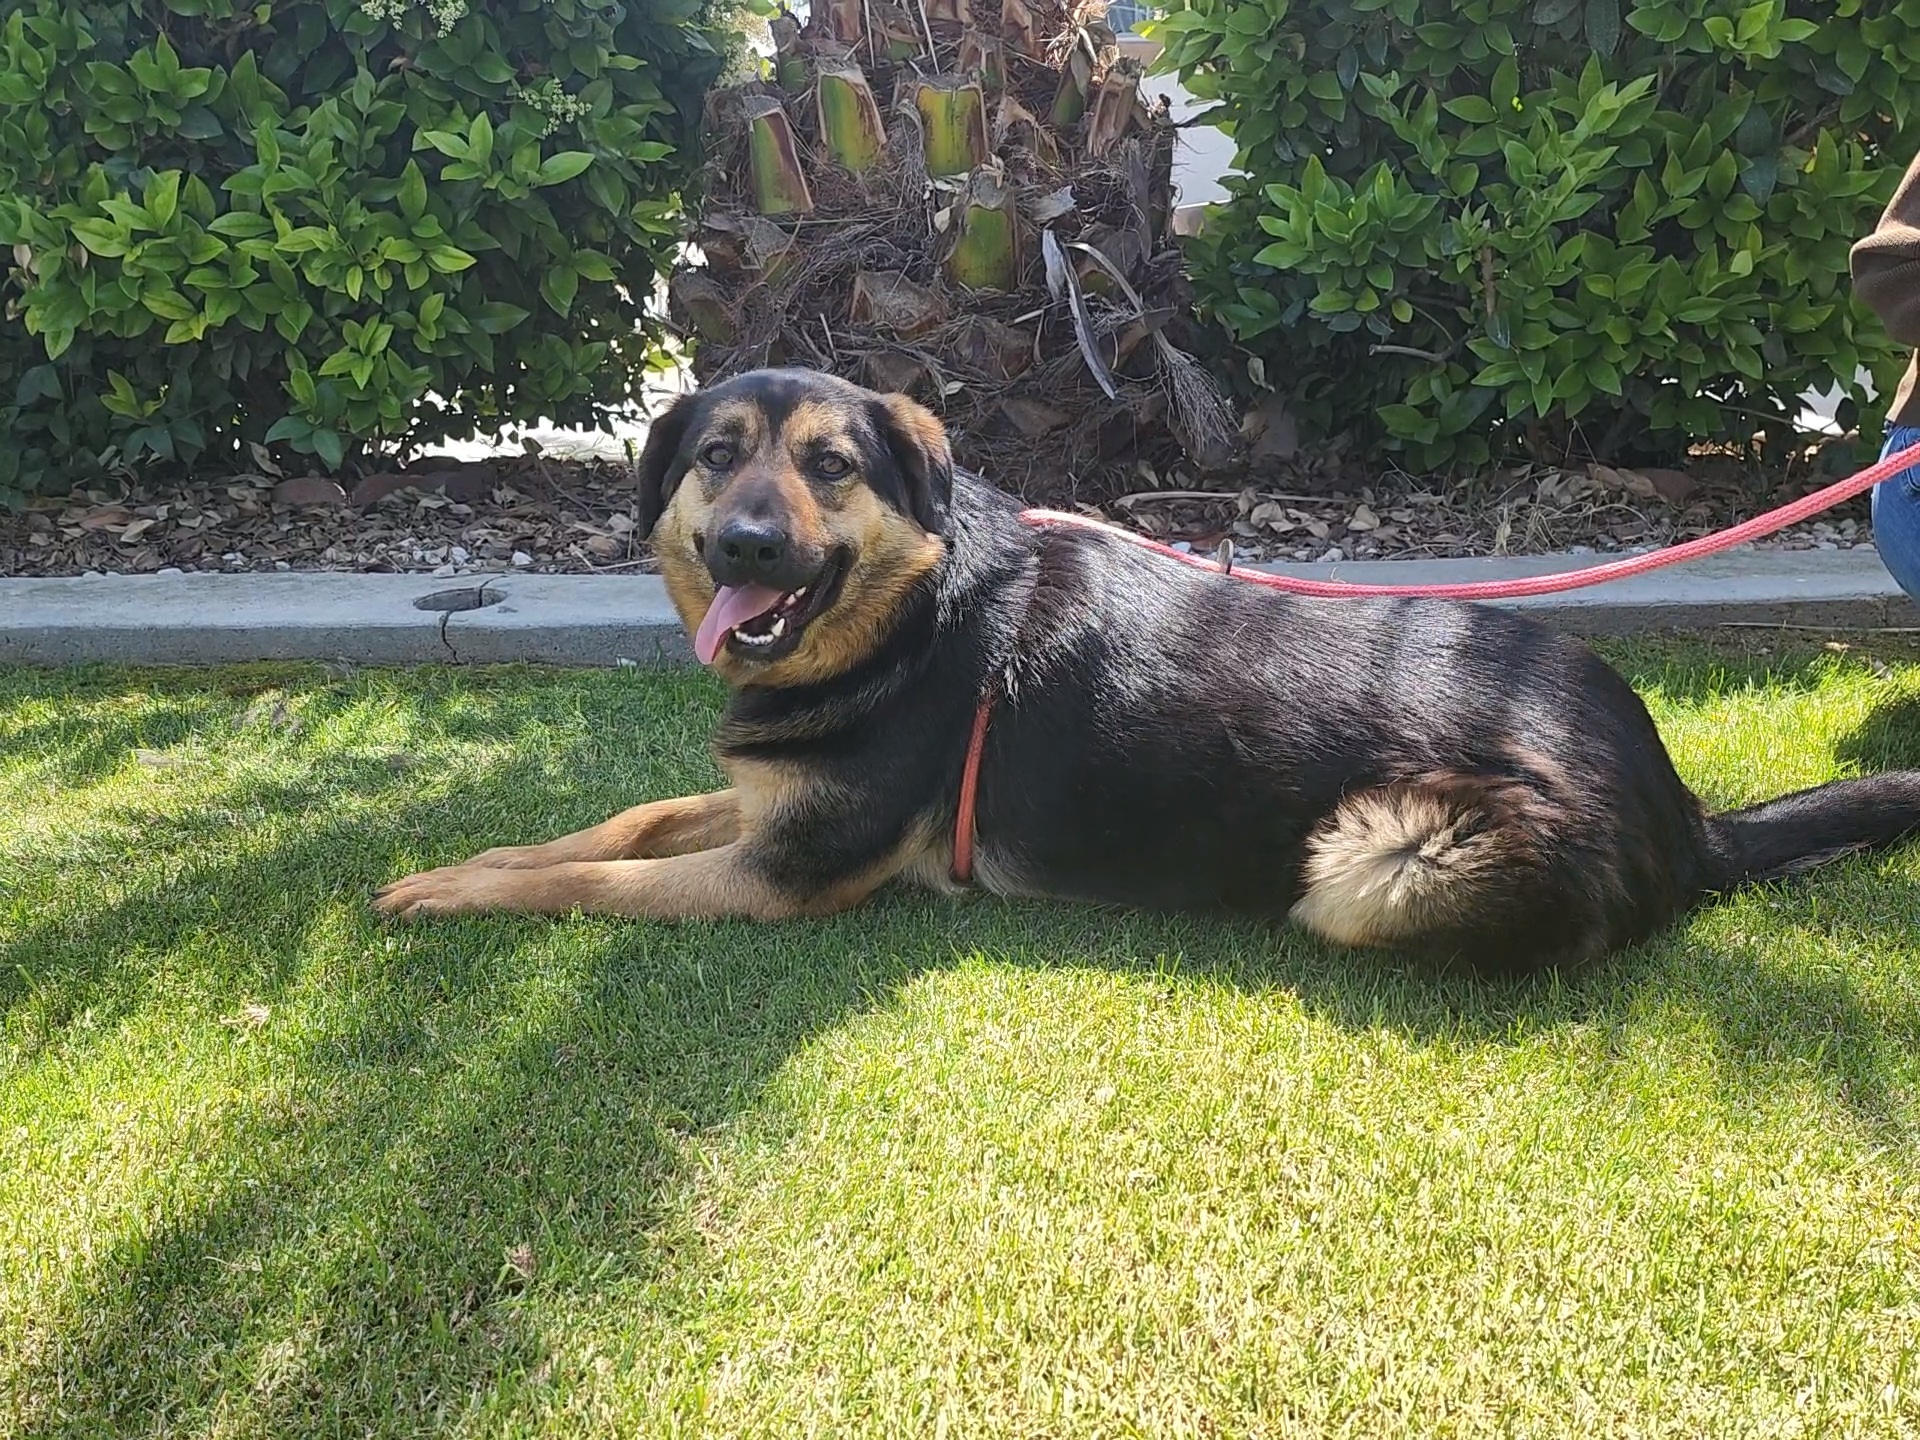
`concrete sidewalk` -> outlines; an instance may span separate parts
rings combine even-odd
[[[335,660],[367,665],[524,662],[564,665],[688,663],[691,649],[657,577],[506,574],[445,579],[428,576],[313,573],[192,575],[0,580],[0,664],[206,664],[259,660]],[[1920,611],[1899,590],[1870,549],[1828,552],[1740,550],[1602,587],[1510,603],[1580,634],[1616,634],[1708,628],[1729,623],[1847,629],[1920,627]],[[1431,584],[1506,579],[1582,568],[1608,557],[1552,556],[1522,558],[1367,562],[1261,567],[1291,574],[1359,582]]]

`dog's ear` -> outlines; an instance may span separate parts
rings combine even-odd
[[[650,422],[646,440],[638,460],[638,536],[644,540],[649,536],[689,465],[679,454],[694,412],[695,395],[685,393],[675,399],[666,410]]]
[[[877,417],[878,425],[905,482],[908,511],[924,531],[937,535],[945,533],[952,493],[953,461],[945,427],[929,410],[905,395],[891,394],[880,398]]]

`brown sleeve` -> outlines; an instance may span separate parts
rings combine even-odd
[[[1915,157],[1875,231],[1852,248],[1851,265],[1855,291],[1861,301],[1879,317],[1891,337],[1902,344],[1920,346],[1920,157]]]

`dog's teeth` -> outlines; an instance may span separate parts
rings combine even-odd
[[[802,599],[807,593],[807,587],[803,586],[792,593],[790,598],[794,600]]]
[[[769,640],[777,639],[785,633],[786,625],[786,620],[784,616],[777,616],[773,621],[769,629],[768,636]]]

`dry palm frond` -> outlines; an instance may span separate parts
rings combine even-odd
[[[1163,466],[1184,451],[1208,463],[1226,457],[1238,435],[1219,393],[1185,346],[1189,309],[1170,226],[1173,127],[1164,109],[1141,99],[1135,67],[1120,59],[1097,4],[1040,0],[894,5],[881,0],[819,7],[807,28],[776,20],[775,78],[716,94],[709,110],[710,161],[699,265],[676,276],[671,292],[681,326],[698,339],[694,368],[706,380],[773,363],[821,367],[878,388],[912,392],[946,419],[962,462],[1035,500],[1097,499],[1130,487],[1139,460]],[[1065,89],[1082,99],[1068,124],[1054,124]]]

